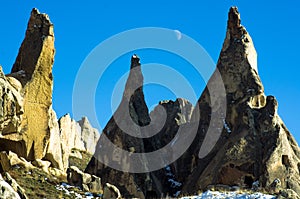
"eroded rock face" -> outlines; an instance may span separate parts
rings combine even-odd
[[[100,155],[109,161],[111,161],[121,166],[128,167],[134,166],[126,159],[120,155],[118,151],[113,152],[117,154],[112,154],[102,147],[105,141],[104,136],[105,136],[113,143],[122,149],[134,152],[144,152],[144,145],[143,140],[126,134],[119,126],[128,127],[132,121],[136,124],[134,131],[141,134],[140,126],[145,126],[150,123],[150,119],[147,106],[144,100],[143,87],[143,77],[141,71],[140,59],[135,54],[131,59],[131,70],[126,84],[125,89],[121,103],[115,113],[106,126],[103,131],[98,142],[95,155],[88,165],[85,172],[100,176],[103,182],[114,184],[123,193],[125,197],[144,197],[143,192],[145,189],[145,184],[146,174],[134,174],[126,172],[122,172],[111,168],[98,161]],[[142,166],[142,160],[138,160],[137,165]]]
[[[19,132],[23,113],[24,113],[23,106],[23,98],[17,89],[19,89],[20,83],[19,81],[12,77],[5,77],[5,76],[0,65],[0,94],[1,98],[0,99],[0,151],[5,150],[10,150],[22,155],[25,143],[21,141],[22,136]]]
[[[82,119],[78,121],[79,126],[80,124],[81,130],[81,138],[84,144],[84,148],[88,153],[93,154],[95,151],[96,146],[100,135],[99,131],[91,126],[90,122],[89,122],[87,117],[83,117]],[[78,145],[75,144],[76,148]]]
[[[27,27],[25,38],[23,41],[10,75],[20,81],[23,87],[21,91],[24,101],[23,107],[24,111],[20,127],[22,135],[22,139],[25,143],[25,157],[30,160],[41,159],[46,155],[46,148],[49,141],[50,134],[49,127],[49,109],[51,109],[52,101],[52,89],[53,85],[52,68],[54,57],[54,40],[53,25],[46,14],[40,14],[37,9],[33,9]]]
[[[269,189],[276,178],[280,180],[282,189],[290,188],[300,193],[299,185],[300,181],[299,171],[300,151],[296,142],[281,120],[277,113],[277,102],[274,96],[265,97],[263,90],[263,86],[258,75],[255,50],[251,38],[244,27],[240,23],[240,16],[236,7],[230,8],[226,38],[221,52],[217,67],[221,74],[226,89],[227,101],[227,113],[224,119],[224,128],[220,138],[210,154],[206,157],[202,159],[197,158],[196,163],[191,168],[191,173],[188,178],[184,183],[183,191],[189,193],[199,189],[205,189],[208,185],[215,184],[238,185],[242,187],[251,188],[253,182],[258,181],[261,187]],[[200,142],[204,135],[201,129],[206,129],[205,125],[205,121],[200,121],[198,133],[198,144],[194,145],[194,149],[199,149],[202,143]],[[209,94],[206,89],[199,100],[199,104],[207,105],[207,110],[209,110]],[[197,151],[188,151],[196,157]],[[200,105],[200,110],[206,108]]]
[[[68,168],[69,164],[69,157],[71,153],[72,149],[77,147],[82,149],[83,142],[82,142],[78,145],[74,145],[76,144],[78,144],[74,142],[81,138],[80,131],[80,127],[76,122],[75,120],[71,119],[70,115],[68,114],[59,119],[60,137],[61,144],[62,150],[62,154],[64,170],[66,170]]]
[[[270,192],[276,193],[280,190],[291,190],[299,194],[299,179],[300,151],[298,145],[277,114],[278,104],[274,96],[265,96],[263,86],[258,74],[257,61],[257,55],[251,37],[242,25],[237,8],[231,7],[229,15],[226,37],[221,51],[216,70],[198,101],[198,107],[193,109],[190,105],[183,106],[183,101],[178,100],[174,102],[168,101],[159,103],[167,111],[166,122],[158,134],[148,139],[141,139],[133,138],[121,130],[115,120],[119,117],[126,121],[126,116],[121,108],[129,101],[122,101],[119,108],[109,122],[103,132],[109,139],[113,143],[121,148],[133,152],[148,152],[156,150],[168,143],[176,134],[179,127],[183,127],[187,137],[195,130],[191,127],[197,124],[196,136],[190,147],[178,160],[162,169],[147,174],[132,174],[117,171],[108,167],[97,161],[97,156],[92,159],[87,168],[87,172],[100,176],[104,183],[108,182],[116,185],[125,197],[158,197],[166,195],[175,196],[180,192],[184,194],[192,194],[200,190],[205,190],[208,186],[223,184],[227,186],[237,185],[244,188],[250,188],[254,185],[258,188],[263,188]],[[147,107],[144,103],[142,89],[138,89],[134,93],[131,88],[142,88],[142,74],[136,76],[129,75],[123,98],[133,100],[129,104],[129,113],[133,121],[141,126],[147,126],[149,122]],[[213,146],[207,155],[199,157],[199,152],[204,142],[210,125],[217,130],[218,126],[210,123],[212,115],[217,116],[222,126],[220,135],[214,134],[209,136],[218,136],[216,143],[212,142]],[[219,88],[220,84],[217,77],[219,73],[225,89],[225,93],[215,100],[210,99],[212,95],[218,95],[217,89],[213,92],[208,88]],[[155,109],[150,115],[152,122],[158,121],[162,118]],[[126,159],[122,157],[115,158],[115,153],[110,158],[107,153],[107,161],[123,161],[126,166]],[[106,150],[101,149],[101,135],[95,155]],[[132,69],[139,60],[132,57]],[[197,121],[197,111],[200,111],[200,117]],[[153,130],[157,130],[156,125],[152,125]],[[221,108],[225,106],[227,108],[226,112]],[[146,162],[139,164],[144,166]],[[160,161],[164,160],[157,156]],[[141,190],[141,194],[136,190]]]

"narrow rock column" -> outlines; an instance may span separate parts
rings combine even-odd
[[[42,159],[46,153],[46,148],[50,138],[49,121],[50,117],[49,113],[52,103],[52,93],[53,85],[52,68],[54,60],[55,49],[54,48],[54,40],[53,25],[46,14],[40,14],[37,9],[33,9],[27,27],[25,38],[23,41],[10,75],[15,77],[22,83],[23,87],[21,91],[24,98],[24,112],[21,127],[21,132],[26,144],[26,158],[30,160],[37,159]]]

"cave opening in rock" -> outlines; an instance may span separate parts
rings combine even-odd
[[[290,166],[289,159],[287,155],[282,155],[282,165],[285,165],[283,166],[289,167]]]
[[[254,179],[250,176],[245,176],[244,180],[244,184],[249,188],[251,188],[254,181]]]

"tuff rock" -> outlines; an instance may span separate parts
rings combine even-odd
[[[83,172],[75,166],[72,166],[67,169],[67,179],[69,184],[75,186],[79,187],[85,191],[86,191],[97,194],[102,194],[103,192],[101,181],[102,180],[98,177],[97,176],[88,174]]]
[[[60,141],[56,138],[59,132],[55,128],[56,117],[53,112],[52,107],[52,89],[53,85],[52,68],[54,57],[54,42],[53,25],[46,14],[40,14],[37,9],[33,9],[27,27],[26,33],[10,75],[9,73],[6,78],[0,70],[0,76],[1,96],[3,96],[0,111],[0,126],[1,130],[0,143],[0,151],[14,151],[18,156],[23,157],[29,160],[48,158],[52,162],[53,166],[62,169],[62,161],[58,152],[60,151]]]
[[[244,27],[241,24],[240,15],[236,7],[231,7],[229,15],[226,38],[218,61],[217,68],[222,77],[226,91],[227,109],[226,117],[223,118],[224,128],[220,136],[218,141],[210,153],[205,157],[201,159],[197,158],[195,163],[192,167],[188,178],[184,181],[183,192],[187,193],[191,193],[196,189],[204,189],[211,184],[216,184],[237,185],[247,188],[251,188],[253,182],[258,181],[261,187],[268,189],[272,184],[275,179],[279,179],[281,183],[281,189],[292,189],[299,194],[300,190],[299,172],[300,152],[298,145],[291,134],[285,126],[277,113],[278,104],[274,96],[265,96],[263,86],[258,74],[256,52],[251,38]],[[196,157],[197,151],[200,147],[205,133],[202,129],[207,129],[207,120],[200,120],[198,134],[198,144],[195,144],[193,150],[189,151]],[[206,106],[210,108],[209,94],[207,88],[198,101],[200,109]],[[204,112],[204,114],[209,114],[209,112]]]
[[[54,40],[53,25],[49,19],[48,15],[39,13],[38,9],[33,9],[27,27],[26,34],[21,46],[17,57],[10,74],[5,76],[0,66],[0,92],[1,96],[0,101],[0,151],[13,152],[29,161],[40,160],[46,160],[51,162],[51,167],[65,171],[69,165],[68,160],[71,153],[72,149],[94,153],[96,143],[99,137],[98,131],[91,126],[85,117],[78,123],[67,114],[58,120],[55,112],[52,108],[52,96],[53,82],[52,69],[55,51],[54,46]]]
[[[144,197],[141,190],[145,188],[146,184],[145,179],[147,178],[147,174],[137,174],[119,171],[111,168],[98,161],[101,158],[111,161],[124,169],[128,169],[129,166],[132,166],[128,160],[122,158],[122,154],[118,150],[113,151],[113,156],[103,145],[109,141],[113,143],[124,150],[141,153],[144,152],[144,145],[143,140],[129,135],[128,134],[125,138],[123,130],[119,127],[121,126],[124,128],[133,126],[133,130],[133,131],[141,135],[141,130],[140,126],[147,126],[150,122],[150,118],[144,98],[142,83],[143,83],[143,76],[141,70],[140,58],[136,55],[133,55],[131,59],[131,70],[125,86],[125,89],[122,100],[115,113],[104,129],[99,139],[94,156],[89,163],[85,171],[85,172],[100,176],[103,182],[114,184],[124,195],[126,197]],[[141,166],[143,160],[137,160],[137,166]],[[131,122],[134,122],[134,126]]]
[[[82,119],[78,121],[77,122],[81,128],[81,137],[80,137],[82,140],[84,145],[82,148],[89,153],[92,154],[96,151],[95,150],[100,134],[98,130],[92,127],[87,117],[82,117]],[[78,138],[76,138],[74,143],[79,142]],[[80,149],[78,144],[75,144],[75,146],[79,149]]]
[[[157,197],[169,195],[177,197],[179,193],[186,195],[194,193],[212,186],[222,186],[248,188],[252,188],[254,184],[259,188],[275,193],[287,193],[300,194],[300,170],[300,151],[297,143],[280,118],[277,112],[278,104],[274,96],[265,96],[263,86],[258,74],[257,55],[251,37],[241,24],[240,15],[236,7],[232,7],[229,12],[226,36],[215,71],[212,76],[194,108],[189,105],[183,106],[180,100],[163,102],[149,115],[144,99],[143,88],[143,80],[138,57],[134,55],[131,61],[131,69],[120,105],[104,129],[97,146],[95,154],[85,171],[100,176],[103,181],[114,184],[125,197]],[[104,147],[106,138],[115,145],[132,153],[150,152],[162,147],[174,139],[179,128],[183,128],[185,133],[183,140],[196,133],[195,137],[190,146],[179,159],[159,170],[148,173],[131,173],[115,170],[102,163],[121,163],[126,167],[144,166],[149,164],[146,159],[141,159],[131,165],[118,152],[109,154]],[[161,119],[167,120],[158,134],[152,137],[141,139],[126,134],[120,127],[133,126],[131,130],[140,134],[147,133],[142,130],[144,126],[150,125],[153,131],[157,130]],[[164,108],[166,115],[160,115],[157,109]],[[158,154],[157,161],[165,161]],[[138,127],[127,121],[132,120]],[[137,68],[138,72],[131,70]],[[211,120],[217,122],[211,124]]]
[[[82,142],[76,143],[74,142],[80,140],[81,136],[80,135],[80,127],[76,122],[75,120],[71,119],[70,115],[68,114],[59,119],[60,137],[62,150],[63,166],[65,170],[67,169],[69,165],[69,161],[68,160],[71,153],[72,149],[77,147],[84,150],[84,147]]]

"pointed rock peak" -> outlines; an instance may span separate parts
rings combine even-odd
[[[48,67],[46,72],[49,73],[50,70],[52,70],[52,66],[54,59],[54,55],[55,51],[54,46],[54,36],[53,25],[50,20],[48,14],[42,14],[35,8],[31,11],[31,15],[27,27],[26,34],[19,51],[18,55],[11,71],[11,76],[15,77],[21,82],[23,86],[30,81],[37,67],[41,65]],[[48,76],[52,79],[52,74]]]
[[[230,29],[239,28],[241,27],[240,13],[238,12],[238,8],[236,7],[231,7],[229,12],[228,15],[228,26]]]
[[[38,9],[37,8],[33,8],[31,12],[30,21],[29,19],[28,27],[27,31],[31,31],[34,29],[39,29],[41,30],[41,34],[46,35],[44,36],[51,35],[49,36],[54,36],[53,31],[53,25],[48,15],[44,13],[40,13]],[[33,29],[30,29],[31,28]]]
[[[90,126],[90,123],[87,117],[83,116],[85,117],[80,118],[82,119],[78,121],[78,122],[81,127],[86,126]]]
[[[223,45],[218,63],[218,68],[222,76],[226,89],[228,93],[235,93],[235,98],[243,98],[243,96],[251,96],[263,93],[263,88],[262,84],[258,75],[257,62],[257,54],[254,45],[250,36],[246,30],[241,24],[240,15],[236,7],[231,7],[228,16],[227,28],[226,37]]]
[[[138,66],[142,65],[140,63],[140,57],[139,59],[138,55],[134,54],[131,58],[131,69],[137,66]]]

